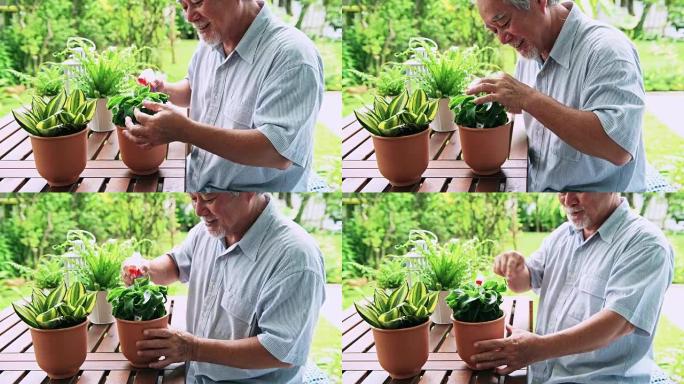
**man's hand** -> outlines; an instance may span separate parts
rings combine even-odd
[[[193,123],[189,118],[179,112],[169,105],[148,101],[143,101],[143,107],[158,113],[153,115],[149,115],[136,108],[134,112],[135,117],[139,124],[133,124],[132,119],[126,117],[126,124],[127,129],[123,132],[125,136],[141,147],[148,149],[156,145],[165,144],[174,141],[181,141],[181,133]]]
[[[506,338],[482,341],[475,343],[476,354],[471,357],[472,361],[476,364],[476,369],[487,369],[496,368],[496,373],[502,375],[506,375],[531,364],[537,361],[547,359],[543,355],[541,337],[533,333],[512,327],[507,324],[506,328],[512,335]]]
[[[532,94],[537,91],[509,75],[502,72],[490,76],[476,80],[468,89],[466,93],[470,95],[475,95],[483,92],[487,94],[473,100],[477,104],[482,104],[492,101],[496,101],[503,105],[509,112],[517,114],[522,112],[526,108],[527,102]]]
[[[505,252],[495,257],[493,268],[493,272],[498,275],[506,278],[507,284],[512,291],[520,293],[529,290],[531,287],[530,276],[529,271],[525,263],[525,259],[523,255],[515,251],[508,251],[510,252]]]
[[[197,341],[197,337],[187,332],[169,328],[162,328],[158,329],[149,329],[144,331],[144,335],[147,340],[138,341],[136,345],[139,350],[138,355],[145,357],[152,357],[157,358],[164,356],[163,360],[153,362],[149,364],[149,368],[161,369],[173,363],[195,360]]]
[[[128,262],[129,258],[122,263],[121,273],[121,277],[126,286],[131,286],[136,278],[149,276],[149,261],[146,260],[133,262]]]

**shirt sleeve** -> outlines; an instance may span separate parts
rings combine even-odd
[[[672,252],[670,246],[655,242],[641,239],[638,245],[620,256],[612,270],[606,286],[606,299],[605,308],[613,311],[619,314],[637,328],[636,332],[650,336],[655,330],[665,293],[673,278]]]
[[[542,243],[539,249],[534,252],[525,262],[530,274],[530,283],[534,292],[538,294],[542,284],[544,275],[544,269],[546,265],[546,261],[548,252],[548,247],[547,242],[549,237],[546,237]]]
[[[173,259],[177,266],[179,271],[179,280],[184,283],[188,282],[191,270],[193,256],[193,252],[197,239],[197,235],[200,226],[204,226],[201,222],[196,225],[189,231],[188,235],[184,241],[167,254]]]
[[[254,120],[255,127],[264,134],[280,154],[294,163],[303,167],[308,165],[313,146],[313,139],[314,129],[323,95],[322,75],[318,70],[307,64],[299,64],[280,73],[273,78],[267,78],[257,99]]]
[[[645,94],[642,82],[641,72],[636,57],[632,57],[625,49],[620,49],[620,43],[615,46],[595,53],[594,58],[589,60],[589,67],[584,86],[580,93],[580,109],[592,112],[598,117],[604,130],[608,136],[630,154],[632,158],[636,158],[638,147],[642,139],[641,128],[645,105]]]
[[[295,365],[305,365],[314,331],[318,318],[319,310],[322,304],[324,296],[324,280],[320,273],[311,269],[306,269],[302,271],[293,273],[281,279],[274,285],[266,289],[260,297],[258,320],[258,325],[260,332],[257,336],[261,344],[275,357],[283,362]]]

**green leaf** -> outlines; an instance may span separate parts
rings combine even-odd
[[[65,302],[72,306],[76,306],[80,298],[86,294],[85,288],[81,282],[77,282],[72,284],[66,292]]]
[[[19,304],[12,303],[15,312],[19,317],[23,321],[28,325],[34,328],[41,328],[36,320],[37,314],[31,310],[28,306],[19,305]]]
[[[398,114],[405,108],[407,101],[408,97],[408,93],[405,91],[391,101],[387,109],[387,116],[393,116]]]
[[[369,324],[374,327],[379,328],[383,328],[379,320],[377,315],[370,308],[360,304],[354,303],[355,308],[361,317]]]
[[[406,299],[409,289],[408,288],[408,284],[404,284],[399,288],[393,291],[389,297],[388,304],[387,304],[389,308],[394,308],[398,306],[402,302]]]
[[[415,306],[419,306],[420,300],[427,295],[427,289],[424,283],[420,282],[416,282],[411,288],[408,293],[407,301]]]
[[[58,113],[62,108],[66,98],[65,92],[60,92],[57,96],[53,97],[47,105],[45,109],[45,116],[52,116]]]
[[[33,134],[35,131],[35,127],[37,123],[31,116],[32,115],[19,112],[12,110],[12,113],[14,117],[16,122],[24,129]]]
[[[66,293],[66,288],[64,284],[62,284],[50,292],[45,301],[45,308],[53,308],[64,299],[65,291]]]

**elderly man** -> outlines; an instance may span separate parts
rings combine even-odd
[[[665,292],[673,278],[674,258],[672,248],[660,230],[645,219],[631,212],[626,200],[615,193],[562,193],[558,196],[570,220],[554,231],[528,260],[516,252],[503,253],[494,259],[494,273],[506,277],[509,288],[515,292],[524,292],[531,288],[540,295],[535,334],[513,328],[509,338],[479,342],[474,345],[479,352],[473,358],[479,368],[496,368],[499,373],[506,374],[531,364],[528,382],[537,383],[649,383],[653,360],[652,343]]]
[[[186,366],[186,382],[201,384],[223,382],[242,383],[301,383],[303,372],[319,311],[324,299],[325,274],[321,252],[313,239],[299,226],[279,213],[270,196],[251,192],[191,195],[195,211],[203,220],[191,230],[183,243],[167,254],[145,263],[141,269],[154,283],[166,285],[179,280],[188,283],[187,330],[159,329],[146,331],[147,340],[137,343],[143,356],[166,358],[149,365],[154,368],[162,368],[174,362],[189,362]],[[127,285],[133,282],[125,261],[121,272]]]
[[[624,35],[613,27],[595,21],[585,16],[572,2],[559,4],[557,0],[477,0],[478,9],[487,28],[497,35],[501,43],[514,47],[521,57],[518,61],[515,78],[503,73],[479,80],[468,89],[469,94],[487,94],[476,99],[477,104],[496,100],[513,113],[523,113],[529,144],[528,191],[645,191],[646,162],[641,128],[645,97],[638,55],[634,47]]]
[[[126,136],[143,147],[176,141],[193,144],[193,149],[187,160],[186,173],[186,188],[189,192],[226,191],[305,191],[312,163],[313,132],[323,93],[323,78],[322,61],[312,42],[301,32],[278,21],[263,0],[180,0],[188,21],[194,25],[202,40],[191,60],[186,78],[174,84],[156,80],[152,84],[154,89],[168,94],[173,104],[190,108],[190,119],[168,106],[147,101],[143,106],[158,113],[151,117],[137,110],[134,115],[141,125],[134,125],[128,119]]]

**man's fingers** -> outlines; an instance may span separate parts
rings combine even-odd
[[[149,367],[155,369],[160,369],[164,368],[172,363],[176,362],[171,360],[172,359],[164,358],[166,359],[155,362],[149,364]]]
[[[494,368],[506,365],[506,360],[504,359],[500,359],[500,360],[484,362],[485,363],[478,363],[476,364],[476,368],[482,370]]]
[[[164,109],[164,104],[159,103],[148,100],[144,100],[142,104],[143,107],[145,108],[156,112],[161,110]]]
[[[474,343],[475,350],[479,352],[483,352],[488,351],[500,349],[504,347],[506,343],[506,340],[502,338],[503,339],[496,339],[481,341]]]
[[[141,109],[135,108],[133,112],[136,119],[139,123],[141,125],[146,125],[152,117],[152,116],[142,112],[142,111],[139,110]]]
[[[496,368],[495,372],[500,375],[507,375],[515,371],[520,368],[513,366],[505,366],[507,367],[502,367]],[[500,365],[504,365],[505,363],[504,364],[500,364]]]
[[[150,339],[155,338],[159,338],[164,339],[172,337],[175,333],[175,332],[167,328],[154,328],[152,329],[148,329],[144,331],[144,335],[145,337]]]
[[[476,104],[482,104],[493,101],[497,101],[499,95],[495,93],[491,93],[477,98],[473,101]]]

